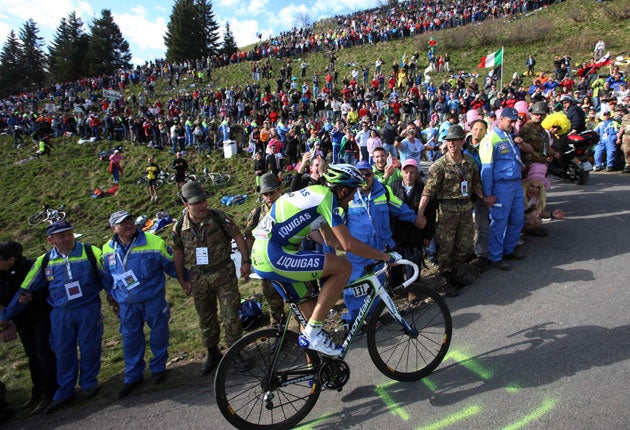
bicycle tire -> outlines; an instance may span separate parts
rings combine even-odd
[[[269,328],[256,331],[243,337],[232,346],[220,362],[216,372],[214,388],[216,401],[219,409],[228,422],[239,429],[288,429],[298,424],[311,410],[315,405],[321,392],[321,387],[317,379],[298,382],[284,386],[280,386],[280,379],[289,377],[286,372],[299,372],[319,368],[320,360],[316,352],[300,348],[297,342],[298,336],[295,332],[287,332],[277,366],[273,376],[275,383],[273,387],[268,386],[270,367],[281,333],[276,329]],[[236,357],[251,367],[244,371],[233,370],[232,366]],[[273,394],[273,406],[267,409],[265,396],[269,391]]]
[[[170,174],[167,179],[167,183],[170,184],[174,184],[175,182],[175,174]]]
[[[230,182],[231,178],[232,177],[228,174],[216,173],[210,173],[209,175],[212,182],[215,186],[221,186],[225,185]]]
[[[42,211],[28,218],[27,223],[31,226],[35,226],[41,223],[47,218],[47,214],[46,211]]]
[[[196,175],[192,174],[187,174],[185,178],[185,183],[195,181],[197,180]]]
[[[134,184],[139,186],[141,185],[145,185],[147,182],[147,180],[145,176],[142,176],[140,177],[134,181]]]
[[[208,180],[207,176],[203,175],[205,176],[201,176],[197,177],[197,182],[203,185],[207,184]]]
[[[66,216],[66,213],[63,211],[55,211],[55,213],[51,214],[48,218],[48,222],[52,223],[50,224],[64,220]]]
[[[158,188],[160,188],[164,183],[165,182],[161,179],[156,179],[155,187]]]
[[[416,337],[411,337],[390,313],[382,300],[378,303],[368,323],[367,344],[370,356],[376,367],[385,375],[392,379],[405,382],[418,380],[430,374],[443,360],[450,345],[452,333],[452,321],[450,312],[443,298],[428,288],[413,283],[411,286],[392,296],[398,310],[410,326],[419,332]],[[411,304],[408,298],[408,292],[414,293],[416,298]]]

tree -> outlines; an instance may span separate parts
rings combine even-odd
[[[239,50],[235,40],[232,32],[231,31],[229,23],[226,22],[224,35],[223,40],[223,46],[222,51],[228,58]]]
[[[110,10],[103,8],[100,19],[95,19],[90,27],[90,37],[86,54],[86,58],[88,74],[92,76],[98,76],[104,74],[111,74],[117,70],[130,67],[131,55],[128,42],[124,39],[118,26],[114,21]]]
[[[167,49],[166,60],[172,62],[179,62],[187,60],[194,60],[216,54],[219,50],[219,27],[215,20],[211,2],[207,0],[176,0],[172,10],[164,40]]]
[[[19,65],[19,60],[21,56],[21,47],[18,39],[14,31],[12,29],[7,37],[7,38],[0,53],[0,96],[4,97],[9,95],[16,94],[21,91],[21,86],[22,74]]]
[[[49,47],[49,70],[52,83],[53,82],[73,81],[79,79],[87,74],[87,65],[85,58],[90,38],[83,30],[83,22],[74,11],[69,14],[67,18],[62,18],[53,41]]]
[[[47,64],[45,54],[42,49],[42,44],[43,38],[39,36],[39,30],[36,23],[31,18],[24,23],[19,36],[21,47],[19,54],[19,66],[22,77],[21,76],[22,87],[26,90],[32,90],[43,87],[46,79],[46,68]]]

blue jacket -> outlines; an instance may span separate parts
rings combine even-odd
[[[101,252],[97,247],[91,246],[97,263],[97,269],[95,273],[85,251],[84,244],[78,242],[68,257],[68,263],[55,248],[51,251],[48,264],[42,269],[43,262],[45,254],[37,258],[20,287],[30,292],[37,291],[48,287],[49,293],[47,301],[53,308],[77,308],[95,300],[99,300],[99,293],[102,288],[101,280],[102,276]],[[18,302],[18,292],[0,314],[0,320],[9,320],[27,306]],[[74,282],[78,282],[78,287],[72,284]]]
[[[347,217],[347,225],[352,236],[376,249],[383,251],[388,245],[392,249],[395,245],[390,224],[390,215],[399,220],[414,223],[416,218],[416,213],[400,200],[388,187],[389,199],[387,197],[385,185],[375,180],[372,186],[372,192],[367,196],[361,194],[360,189],[356,191],[353,201],[349,202]],[[361,276],[365,265],[370,264],[372,260],[362,258],[348,252],[346,256],[353,266],[351,280]]]
[[[496,182],[515,180],[521,180],[521,163],[517,160],[517,156],[520,160],[520,153],[519,149],[515,143],[510,144],[507,133],[499,129],[495,126],[483,139],[479,146],[479,154],[482,165],[481,168],[481,178],[484,195],[493,195],[494,186]]]
[[[103,246],[103,258],[104,286],[107,292],[119,303],[139,303],[152,298],[164,291],[165,281],[164,271],[173,278],[177,277],[173,261],[173,252],[160,237],[138,230],[138,235],[126,252],[118,241],[116,235]],[[128,287],[130,270],[139,282],[136,286]]]

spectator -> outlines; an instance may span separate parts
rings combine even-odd
[[[219,301],[226,345],[230,346],[241,337],[242,327],[239,318],[240,294],[238,288],[234,264],[230,257],[231,251],[231,239],[235,240],[239,251],[244,258],[241,267],[241,276],[247,281],[251,272],[248,248],[242,235],[232,218],[225,213],[208,208],[207,194],[197,182],[188,182],[182,187],[181,196],[186,212],[173,228],[171,235],[174,253],[174,260],[179,282],[188,296],[192,294],[199,317],[204,346],[208,352],[206,361],[201,368],[201,375],[207,375],[217,366],[222,356],[218,348],[220,337],[220,329],[217,311],[217,301]],[[186,265],[191,274],[186,275]]]
[[[109,158],[110,163],[109,166],[109,171],[112,175],[114,185],[119,183],[119,175],[123,173],[122,162],[125,158],[123,156],[117,148]]]
[[[511,134],[514,124],[518,119],[518,112],[513,108],[504,108],[501,112],[499,121],[484,138],[481,143],[479,152],[482,165],[481,170],[481,177],[483,188],[483,195],[494,202],[490,208],[490,216],[489,259],[492,266],[501,270],[510,270],[510,266],[503,260],[519,260],[526,257],[522,254],[515,252],[515,250],[524,221],[523,212],[524,203],[522,190],[520,185],[522,162],[519,149],[515,144]]]
[[[175,172],[175,177],[176,187],[178,192],[184,184],[186,178],[186,174],[188,170],[188,162],[182,157],[182,153],[177,150],[175,159],[172,161],[171,166]]]
[[[562,210],[546,211],[546,192],[551,186],[550,181],[545,177],[546,171],[546,166],[541,164],[535,164],[529,169],[527,178],[522,181],[522,185],[525,203],[525,222],[523,232],[535,236],[544,237],[548,235],[547,230],[542,227],[542,219],[563,219],[564,213]]]
[[[302,162],[298,171],[292,178],[290,186],[290,191],[296,191],[311,185],[322,184],[322,175],[326,170],[326,162],[324,158],[320,156],[311,157],[311,152],[305,152],[302,158]],[[308,167],[308,173],[306,173]]]
[[[620,124],[610,117],[612,116],[610,111],[605,111],[602,115],[601,122],[596,126],[595,130],[600,136],[599,141],[595,147],[595,152],[594,156],[595,160],[595,171],[603,170],[604,166],[603,156],[605,151],[606,157],[605,163],[607,172],[614,172],[614,166],[616,147],[618,137],[618,133],[620,129]]]
[[[390,216],[396,219],[412,223],[416,221],[416,213],[394,195],[388,187],[375,180],[372,168],[368,162],[364,160],[357,162],[355,167],[360,171],[366,182],[365,186],[356,189],[353,200],[348,204],[347,226],[351,235],[362,242],[376,249],[383,251],[394,248],[395,244],[390,225]],[[344,300],[349,312],[342,317],[350,327],[356,317],[364,299],[361,295],[357,297],[351,289],[344,289]],[[365,274],[365,266],[373,261],[347,251],[346,257],[352,265],[352,270],[349,283]]]
[[[32,407],[31,416],[42,412],[49,406],[58,387],[56,380],[56,359],[49,342],[51,325],[50,320],[51,307],[46,300],[48,292],[43,289],[32,294],[30,304],[20,313],[13,317],[9,328],[2,333],[4,342],[12,339],[17,329],[28,361],[32,385],[30,398],[25,407]],[[27,295],[19,289],[35,261],[22,256],[23,246],[15,241],[0,242],[0,303],[3,307],[7,306],[16,294]]]
[[[625,165],[623,169],[622,173],[630,173],[630,114],[627,108],[618,105],[616,109],[623,115],[621,121],[619,131],[617,137],[617,143],[620,147],[623,152],[625,161]]]
[[[148,165],[145,169],[146,177],[147,177],[150,194],[150,201],[157,201],[158,197],[157,192],[157,187],[156,187],[158,175],[159,175],[161,171],[158,165],[154,161],[154,157],[148,157]]]
[[[375,148],[373,153],[374,161],[372,168],[376,179],[383,184],[390,185],[395,181],[401,179],[402,177],[399,167],[400,163],[398,160],[386,155],[387,154],[384,148]]]
[[[430,199],[436,199],[438,207],[438,216],[435,234],[437,249],[438,268],[445,294],[452,297],[459,294],[456,288],[460,288],[472,282],[471,275],[466,272],[464,264],[473,251],[474,225],[473,227],[471,195],[474,194],[488,205],[494,204],[494,197],[485,197],[481,187],[479,172],[474,160],[470,156],[463,154],[462,150],[465,139],[465,132],[460,125],[452,125],[445,137],[448,152],[430,167],[427,183],[423,191],[418,211],[421,227],[425,227],[427,223],[425,212]]]
[[[250,253],[254,242],[253,231],[259,223],[270,211],[273,204],[281,195],[281,184],[273,174],[267,173],[262,176],[259,192],[262,196],[264,203],[251,211],[248,217],[243,233],[246,242]],[[285,321],[286,315],[284,311],[284,300],[277,292],[269,280],[262,280],[262,292],[269,306],[271,319],[271,323],[275,325],[280,325]]]
[[[417,131],[414,123],[409,123],[405,132],[403,132],[404,139],[402,141],[394,143],[396,148],[400,154],[400,160],[403,162],[409,159],[413,159],[417,161],[420,166],[420,163],[424,146],[421,140],[417,136]]]
[[[34,263],[21,286],[22,290],[32,294],[41,290],[48,291],[48,303],[53,307],[50,315],[51,325],[50,344],[56,356],[58,387],[49,406],[44,410],[44,414],[52,414],[75,399],[75,387],[78,377],[84,396],[90,398],[96,395],[99,390],[97,379],[101,362],[101,344],[103,331],[100,296],[102,271],[101,252],[97,247],[77,242],[73,234],[73,227],[65,220],[51,224],[47,229],[47,242],[53,246],[52,250],[41,256]],[[12,318],[23,310],[26,305],[20,294],[16,294],[8,305],[0,314],[0,326],[5,327]],[[77,343],[80,353],[80,362],[77,353]]]
[[[169,328],[169,307],[165,297],[165,272],[176,279],[172,252],[161,238],[143,231],[136,227],[130,213],[124,210],[114,212],[109,219],[109,224],[114,233],[113,238],[103,245],[104,277],[104,286],[108,294],[108,299],[120,321],[120,329],[125,367],[123,386],[117,394],[117,398],[123,398],[132,393],[142,381],[145,364],[144,357],[146,342],[144,331],[145,321],[150,330],[150,345],[153,356],[148,365],[152,373],[152,384],[162,383],[166,376],[166,363],[168,356]]]

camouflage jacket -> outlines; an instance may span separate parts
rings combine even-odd
[[[457,206],[457,209],[472,209],[471,195],[475,194],[482,194],[481,182],[480,180],[479,171],[475,162],[469,155],[463,154],[463,158],[462,163],[458,165],[450,154],[447,153],[431,165],[426,185],[423,191],[422,195],[436,199],[440,206]],[[462,191],[461,184],[464,179],[468,182],[468,196],[463,196]]]

